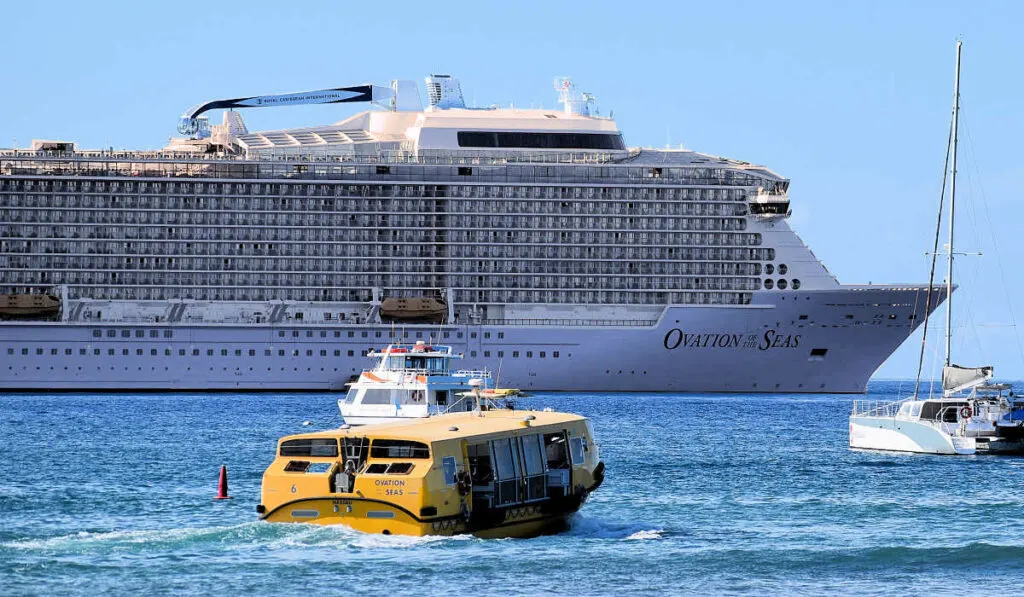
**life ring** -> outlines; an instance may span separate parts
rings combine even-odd
[[[472,489],[472,479],[469,471],[465,471],[458,476],[458,484],[457,482],[459,494],[463,496],[468,495]]]
[[[960,409],[960,415],[962,419],[967,419],[972,418],[973,412],[970,406],[965,406]]]

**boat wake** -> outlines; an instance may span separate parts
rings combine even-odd
[[[664,539],[665,534],[664,529],[654,527],[654,525],[639,523],[618,523],[585,516],[578,514],[570,520],[570,529],[568,535],[582,538],[615,539],[635,541]]]

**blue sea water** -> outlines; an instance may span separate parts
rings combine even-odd
[[[848,414],[853,396],[614,394],[546,394],[519,401],[523,406],[575,411],[593,418],[608,477],[564,534],[525,540],[370,536],[345,529],[260,523],[255,513],[262,471],[271,459],[276,439],[285,434],[338,425],[336,394],[187,394],[179,395],[21,394],[0,396],[0,593],[13,595],[148,594],[298,595],[354,593],[492,595],[496,594],[609,595],[630,591],[670,594],[944,594],[1017,592],[1024,578],[1024,459],[1005,457],[948,457],[857,452],[847,449]],[[873,382],[869,398],[887,399],[907,394],[910,382]],[[228,465],[232,501],[213,502],[219,466]]]

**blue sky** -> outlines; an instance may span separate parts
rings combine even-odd
[[[185,109],[207,99],[410,79],[435,71],[460,77],[467,99],[478,104],[554,105],[553,76],[570,74],[581,88],[596,94],[603,113],[613,112],[630,145],[663,146],[667,143],[764,164],[792,180],[793,226],[842,283],[925,282],[951,106],[955,38],[964,38],[958,250],[984,254],[960,259],[954,351],[962,364],[994,363],[1001,377],[1024,378],[1023,333],[1011,324],[1024,317],[1020,222],[1024,221],[1020,142],[1024,139],[1023,4],[989,2],[764,2],[694,3],[418,2],[414,3],[268,2],[253,0],[245,3],[23,2],[4,4],[6,55],[0,67],[0,146],[25,145],[33,138],[71,139],[86,147],[162,147]],[[330,123],[356,111],[358,107],[316,106],[245,112],[250,129]],[[906,377],[915,371],[919,338],[908,341],[877,374],[882,377]]]

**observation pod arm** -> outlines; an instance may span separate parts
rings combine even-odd
[[[367,84],[353,87],[333,88],[310,91],[215,100],[195,106],[184,113],[179,122],[177,129],[180,134],[195,136],[202,133],[199,116],[209,110],[260,107],[273,107],[318,104],[364,102],[374,103],[388,100],[398,100],[398,85],[393,88]],[[393,101],[381,106],[393,110],[402,108],[397,101]]]

